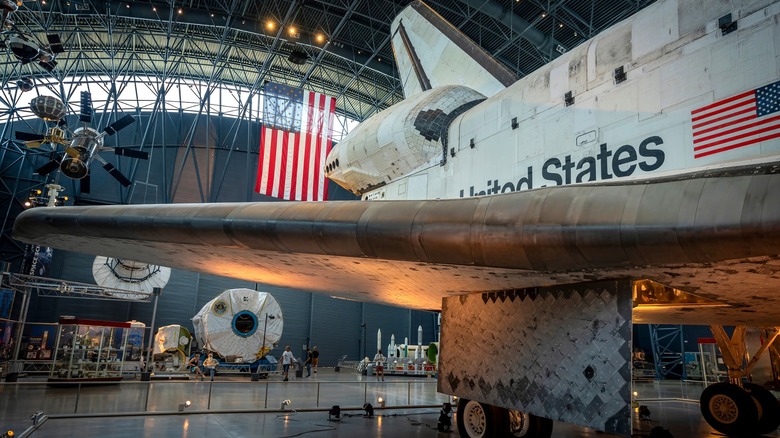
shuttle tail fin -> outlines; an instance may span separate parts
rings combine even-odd
[[[392,41],[394,53],[401,77],[406,98],[426,90],[445,85],[465,85],[487,96],[492,96],[516,81],[518,76],[494,59],[481,48],[429,7],[420,1],[413,1],[392,23]]]

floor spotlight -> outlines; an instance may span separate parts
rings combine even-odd
[[[328,416],[328,421],[340,421],[341,415],[341,410],[339,406],[338,405],[334,405],[329,411]]]
[[[288,399],[282,401],[280,407],[281,410],[285,410],[286,405],[287,406],[290,406],[292,402],[290,402],[292,401]]]
[[[33,424],[34,425],[38,425],[43,423],[47,418],[43,411],[37,411],[31,415],[30,419],[32,420]]]
[[[441,432],[449,432],[452,426],[452,422],[450,416],[452,409],[452,405],[446,401],[443,405],[438,419],[437,430]]]
[[[379,407],[384,408],[385,406],[385,400],[381,397],[380,396],[377,400],[377,403]]]
[[[372,405],[369,403],[365,403],[363,406],[364,411],[365,411],[363,416],[367,418],[373,418],[374,414],[374,410]]]
[[[192,403],[190,400],[187,400],[183,403],[179,404],[178,409],[179,412],[183,412],[185,408],[186,408],[190,407]]]

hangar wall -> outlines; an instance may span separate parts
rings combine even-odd
[[[376,348],[377,330],[381,328],[383,351],[389,342],[391,334],[395,334],[397,344],[407,337],[412,345],[417,343],[417,327],[423,325],[423,342],[425,346],[435,340],[437,313],[411,310],[377,304],[348,301],[302,291],[259,285],[257,290],[269,292],[281,305],[284,316],[284,331],[278,347],[270,353],[278,358],[285,345],[290,345],[297,358],[308,339],[310,346],[317,345],[321,353],[321,366],[334,366],[341,356],[347,355],[349,360],[356,360],[360,357],[363,332],[361,323],[366,322],[366,355],[373,357]],[[170,280],[159,299],[155,328],[171,324],[179,324],[193,331],[191,318],[209,301],[226,289],[239,288],[256,289],[255,283],[240,280],[173,269]],[[109,301],[59,298],[34,296],[29,309],[28,322],[53,323],[62,315],[73,315],[81,318],[122,321],[137,320],[150,326],[153,309],[153,303],[125,303]],[[94,256],[56,250],[50,272],[52,277],[93,284],[91,269]]]

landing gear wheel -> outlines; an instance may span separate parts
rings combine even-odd
[[[720,382],[709,386],[702,393],[700,400],[700,406],[703,417],[713,429],[730,436],[751,436],[755,434],[758,420],[758,408],[750,394],[743,389],[733,384]]]
[[[478,402],[465,399],[460,399],[457,408],[457,423],[458,431],[461,437],[476,438],[483,438],[495,436],[495,427],[493,421],[493,414],[490,406]]]
[[[756,401],[759,406],[759,418],[755,430],[757,434],[765,434],[775,431],[780,425],[780,403],[770,391],[759,385],[751,383],[745,383],[743,386],[750,394],[752,398]]]
[[[498,437],[517,438],[523,437],[528,438],[549,438],[552,436],[553,424],[552,420],[540,417],[515,410],[509,410],[497,407],[493,407]]]

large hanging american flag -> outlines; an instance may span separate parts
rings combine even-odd
[[[282,199],[310,201],[325,200],[327,196],[327,182],[323,170],[325,159],[332,146],[332,130],[336,103],[335,98],[318,93],[269,82],[264,87],[264,121],[262,129],[255,192]]]

